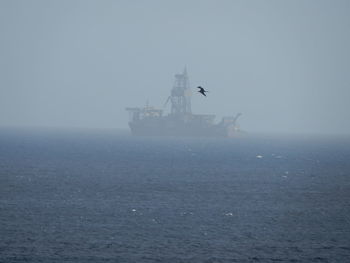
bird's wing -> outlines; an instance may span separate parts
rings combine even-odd
[[[201,91],[197,91],[200,93],[205,96],[206,96],[206,95],[203,90],[199,90]]]

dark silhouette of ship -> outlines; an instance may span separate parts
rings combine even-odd
[[[171,112],[167,115],[163,115],[163,110],[152,107],[147,104],[145,107],[137,108],[126,108],[130,116],[129,124],[132,134],[137,135],[170,136],[197,136],[220,137],[231,137],[237,135],[240,131],[237,120],[241,114],[240,112],[235,116],[225,117],[217,124],[214,123],[215,115],[193,114],[191,108],[191,97],[192,93],[190,88],[188,75],[185,68],[184,73],[175,75],[175,81],[170,95],[166,101],[164,108],[170,101],[171,105]]]

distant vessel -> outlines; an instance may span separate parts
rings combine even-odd
[[[231,137],[237,135],[240,131],[237,121],[241,113],[236,114],[236,116],[225,117],[217,124],[214,123],[215,115],[193,114],[191,108],[191,97],[192,93],[190,88],[188,75],[186,69],[185,69],[182,74],[175,74],[175,81],[170,95],[166,101],[164,108],[170,100],[171,106],[171,112],[167,115],[163,116],[163,110],[152,107],[147,104],[145,107],[126,108],[130,116],[129,124],[132,134],[137,135],[172,136],[197,136],[220,137]]]

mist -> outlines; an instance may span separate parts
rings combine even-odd
[[[224,116],[244,113],[239,121],[242,130],[250,132],[272,132],[350,134],[349,112],[350,84],[350,1],[303,1],[153,1],[36,1],[2,1],[0,3],[0,126],[4,127],[117,128],[127,129],[128,125],[128,115],[124,108],[142,106],[147,103],[161,109],[172,87],[174,75],[187,69],[193,91],[192,102],[192,112],[200,114],[216,114],[218,121]],[[207,97],[200,96],[195,89],[199,85],[210,91]]]

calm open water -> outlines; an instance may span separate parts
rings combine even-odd
[[[2,129],[0,133],[0,262],[350,262],[350,137],[325,137],[247,136],[235,139],[143,138],[120,133],[81,131],[25,131]]]

